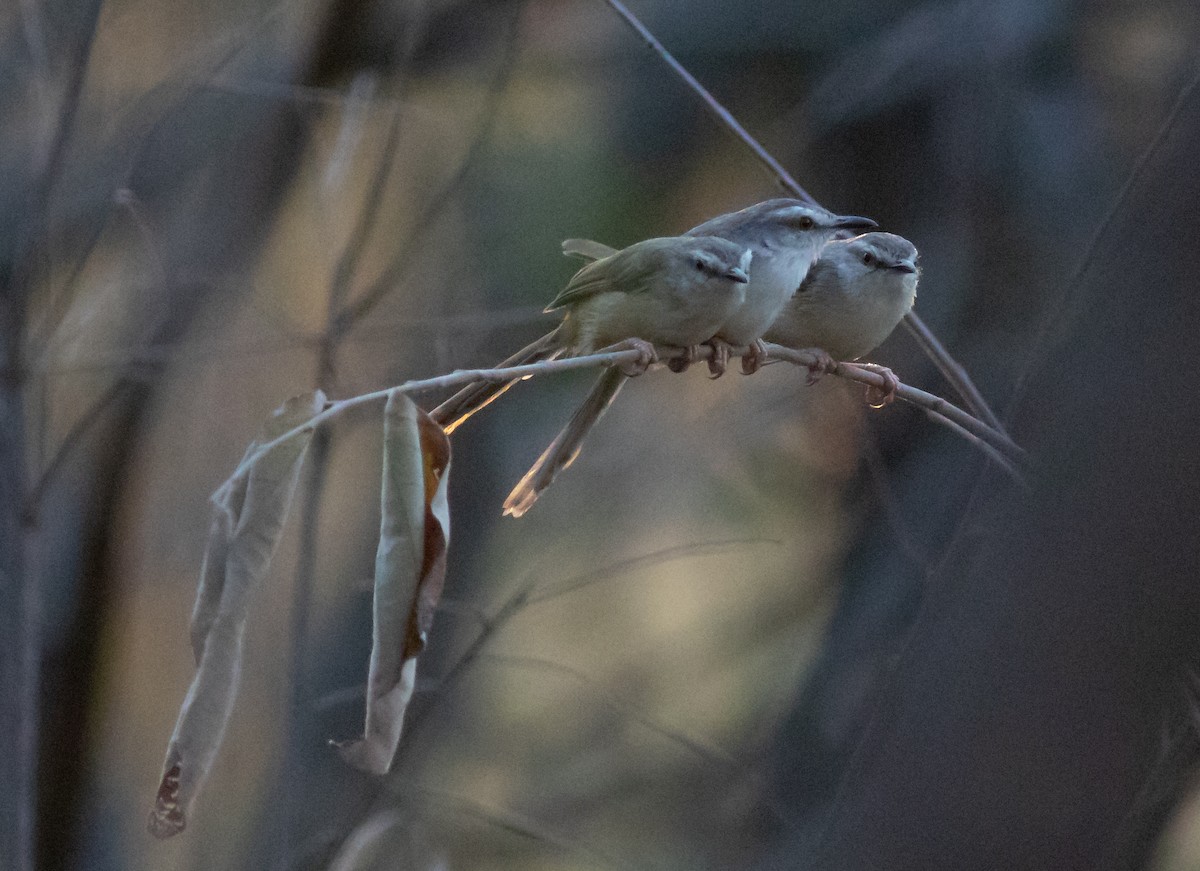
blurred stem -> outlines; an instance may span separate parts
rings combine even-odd
[[[361,296],[335,315],[331,329],[340,335],[359,323],[398,285],[413,262],[417,245],[464,182],[488,141],[500,108],[501,99],[508,85],[518,52],[519,42],[517,38],[519,19],[522,3],[516,3],[514,9],[512,22],[501,60],[489,86],[474,136],[465,156],[455,172],[430,200],[413,225],[413,229],[383,272]]]
[[[310,695],[306,678],[307,644],[318,555],[317,542],[322,497],[326,480],[331,443],[329,430],[315,432],[311,445],[304,501],[300,522],[301,534],[297,567],[292,599],[291,639],[289,657],[289,683],[291,696],[285,730],[282,769],[279,776],[282,787],[278,804],[281,812],[276,828],[275,866],[286,865],[297,831],[297,803],[301,798],[295,773],[301,764],[300,727],[305,716]]]
[[[49,203],[64,164],[67,147],[79,104],[102,0],[92,0],[85,13],[83,39],[70,70],[58,124],[44,163],[35,167],[36,182],[26,195],[27,220],[23,223],[12,262],[0,266],[0,359],[5,372],[0,377],[0,660],[0,741],[6,749],[0,760],[0,854],[13,871],[32,871],[35,865],[40,668],[41,650],[39,580],[32,562],[35,527],[27,522],[25,483],[25,440],[27,429],[24,400],[26,384],[22,346],[27,320],[27,304],[50,225]]]
[[[0,294],[0,349],[8,365],[8,375],[0,381],[0,738],[6,749],[0,756],[0,856],[7,857],[6,867],[19,871],[32,871],[34,864],[34,822],[36,802],[37,726],[38,715],[37,696],[40,644],[36,584],[27,561],[30,528],[23,523],[24,487],[24,445],[25,423],[18,353],[22,320],[18,293]]]
[[[300,524],[301,538],[293,595],[289,664],[291,694],[280,777],[280,818],[277,822],[273,867],[287,867],[292,853],[291,845],[300,829],[297,823],[297,801],[302,797],[295,773],[303,763],[300,735],[311,697],[305,676],[307,646],[318,555],[317,543],[321,506],[331,450],[331,436],[326,428],[316,432],[312,442],[305,495]],[[377,220],[395,158],[401,129],[401,110],[398,103],[394,109],[382,153],[356,223],[335,267],[328,295],[326,324],[318,348],[315,378],[317,388],[331,393],[336,377],[336,359],[339,336],[338,313],[353,281],[363,254]]]
[[[274,448],[290,439],[313,430],[351,409],[386,400],[393,391],[411,394],[482,381],[502,383],[550,373],[601,366],[622,366],[634,364],[640,357],[641,350],[608,350],[584,356],[559,358],[530,364],[498,368],[458,370],[446,375],[411,381],[392,387],[329,403],[325,409],[305,423],[260,446],[245,456],[230,478],[246,475],[251,467]],[[1018,467],[1028,462],[1027,453],[1009,437],[985,424],[943,398],[901,383],[896,388],[896,397],[934,414],[952,420],[973,444],[986,443]],[[854,364],[835,363],[828,374],[885,390],[887,384],[883,376]],[[808,368],[818,366],[817,358],[808,351],[790,349],[767,343],[768,352],[772,358]],[[685,353],[679,348],[659,347],[655,349],[661,363]],[[698,359],[702,360],[711,355],[711,348],[700,347]],[[745,352],[746,348],[733,348],[731,356],[737,358]]]
[[[81,100],[82,92],[103,0],[93,0],[86,9],[84,18],[86,31],[78,56],[73,64],[60,112],[60,118],[53,141],[48,151],[44,168],[40,174],[40,183],[37,195],[36,212],[45,223],[48,216],[50,199],[64,166],[67,149]]]
[[[914,312],[910,311],[902,321],[903,325],[929,359],[933,362],[946,380],[966,403],[970,411],[998,431],[1005,432],[1003,425],[997,416],[988,405],[966,371],[948,352],[930,329]]]

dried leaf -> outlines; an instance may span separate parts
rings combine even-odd
[[[401,392],[392,392],[385,409],[381,528],[375,570],[373,640],[369,669],[364,737],[337,745],[341,756],[351,765],[377,775],[387,773],[399,743],[404,715],[416,682],[416,656],[421,652],[442,591],[449,531],[447,488],[451,446],[442,429]]]
[[[257,450],[310,419],[322,409],[326,397],[319,391],[287,401],[268,421],[259,437],[251,444],[236,473],[213,495],[214,513],[191,624],[191,640],[198,669],[183,704],[168,749],[154,810],[150,814],[148,828],[156,837],[165,838],[184,830],[188,811],[210,769],[222,739],[239,685],[244,627],[250,596],[267,572],[295,491],[300,465],[311,439],[311,429],[298,433],[252,461]]]

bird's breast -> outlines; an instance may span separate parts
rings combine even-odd
[[[746,285],[744,302],[726,322],[719,334],[724,340],[737,345],[744,345],[762,336],[802,282],[812,262],[813,252],[788,246],[769,248],[764,243],[755,249],[750,272],[750,283]]]

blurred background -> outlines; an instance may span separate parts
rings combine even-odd
[[[230,473],[261,422],[284,398],[319,386],[338,398],[505,357],[554,323],[538,312],[573,272],[558,242],[579,235],[622,247],[779,194],[774,182],[600,0],[216,0],[182,5],[136,0],[21,0],[0,10],[0,510],[0,739],[0,865],[17,869],[1200,868],[1200,796],[1194,793],[1198,546],[1197,284],[1200,6],[1186,0],[936,0],[932,2],[639,0],[631,8],[823,205],[872,217],[919,246],[923,271],[917,308],[1035,456],[1031,490],[1015,488],[966,443],[901,403],[872,412],[854,386],[776,365],[751,378],[658,372],[630,384],[571,468],[522,520],[500,518],[502,499],[586,393],[590,372],[527,381],[454,435],[450,569],[394,772],[381,781],[346,768],[326,744],[361,729],[379,495],[378,415],[347,418],[316,439],[274,569],[248,616],[245,680],[217,764],[183,835],[158,843],[145,830],[170,732],[194,669],[186,630],[209,521],[208,496]],[[915,386],[951,394],[901,330],[871,356]]]

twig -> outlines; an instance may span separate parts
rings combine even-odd
[[[705,104],[718,120],[753,153],[756,158],[773,174],[781,187],[799,199],[815,205],[816,201],[783,167],[662,45],[636,16],[631,13],[620,0],[604,0],[687,85]],[[918,340],[920,347],[946,377],[976,415],[982,418],[996,430],[1003,431],[998,418],[991,410],[963,368],[953,358],[915,312],[910,312],[905,318],[905,324]]]
[[[781,541],[774,539],[753,538],[749,539],[736,539],[684,544],[648,553],[531,590],[525,604],[532,605],[575,592],[597,583],[623,576],[632,571],[644,569],[677,560],[713,555],[727,554],[736,549],[757,545],[782,545]]]
[[[509,668],[544,672],[569,679],[589,692],[591,697],[628,721],[637,723],[652,733],[696,756],[707,765],[727,768],[733,780],[745,780],[758,789],[763,807],[768,810],[779,824],[789,829],[797,828],[796,817],[771,797],[771,790],[760,772],[721,746],[692,737],[683,730],[657,720],[621,698],[601,682],[581,670],[545,658],[496,654],[484,654],[481,659]]]
[[[976,436],[950,418],[934,413],[926,408],[925,413],[931,420],[946,427],[974,444],[985,453],[1023,487],[1027,487],[1025,480],[1018,469],[1003,455],[990,444]]]
[[[942,398],[912,386],[901,384],[897,390],[897,397],[951,420],[970,433],[995,447],[1005,455],[1016,461],[1024,462],[1028,460],[1027,452],[1004,433],[995,429]],[[853,363],[839,363],[834,373],[853,380],[883,388],[885,384],[883,377]],[[868,381],[850,372],[875,377]],[[783,353],[789,349],[779,349]],[[843,368],[852,371],[842,372]]]
[[[916,314],[910,311],[901,322],[928,358],[932,360],[943,376],[965,402],[972,413],[1003,434],[1005,429],[997,416],[988,405],[963,367],[955,361],[929,328]]]
[[[634,364],[642,353],[636,350],[620,350],[559,359],[503,368],[458,370],[448,374],[414,381],[330,403],[326,408],[303,424],[262,445],[243,460],[230,478],[236,478],[247,473],[256,462],[277,446],[301,434],[313,431],[317,427],[353,408],[385,400],[393,392],[411,394],[458,386],[476,381],[507,382],[550,373],[602,366],[617,366]],[[949,418],[1016,464],[1025,461],[1025,452],[1010,439],[946,400],[901,383],[896,392],[897,397],[937,415]],[[850,364],[838,363],[830,374],[867,385],[885,388],[886,383],[882,376]],[[816,364],[814,355],[768,344],[768,353],[778,359],[808,367]],[[681,348],[656,348],[660,361],[684,355]],[[702,359],[711,354],[711,349],[701,346],[698,356]],[[731,356],[740,356],[746,349],[735,347]]]
[[[1052,329],[1062,329],[1072,307],[1072,299],[1078,293],[1082,279],[1089,268],[1118,215],[1155,156],[1177,124],[1180,115],[1194,91],[1200,86],[1200,69],[1183,87],[1150,141],[1136,159],[1128,176],[1089,241],[1079,262],[1072,271],[1070,278],[1062,284],[1040,318],[1038,330],[1031,346],[1033,353],[1023,355],[1006,411],[1006,417],[1010,417],[1024,395],[1027,380],[1039,361],[1039,356],[1049,352]]]
[[[896,397],[919,407],[930,413],[953,422],[960,429],[993,448],[1013,463],[1024,463],[1027,459],[1027,453],[1009,437],[942,398],[914,387],[901,383],[896,390]],[[860,367],[853,363],[837,363],[830,374],[868,385],[886,389],[886,382],[882,375]],[[815,358],[803,351],[798,351],[767,343],[769,356],[804,366],[810,366]]]
[[[748,133],[729,111],[712,96],[665,48],[640,20],[619,0],[605,0],[646,43],[688,86],[700,98],[719,121],[751,150],[757,159],[774,175],[782,186],[798,198],[815,205],[816,201],[756,139]]]
[[[130,385],[129,381],[117,380],[98,396],[89,407],[74,423],[30,489],[24,501],[22,515],[26,522],[33,522],[40,511],[44,493],[68,459],[75,448],[83,439],[91,428]]]
[[[475,133],[465,156],[453,174],[445,183],[414,222],[413,229],[385,270],[360,297],[347,304],[334,318],[332,328],[338,334],[344,333],[363,320],[400,282],[414,260],[413,252],[426,231],[430,228],[453,195],[461,186],[474,166],[488,141],[498,115],[502,97],[508,85],[518,52],[519,7],[516,12],[505,50],[488,90]]]

